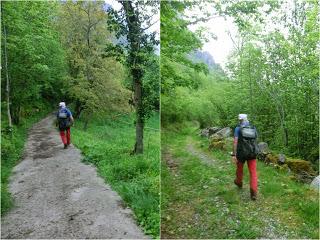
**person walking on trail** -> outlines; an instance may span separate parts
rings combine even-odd
[[[59,105],[59,110],[57,114],[57,124],[59,128],[61,139],[64,145],[64,149],[68,148],[68,147],[70,144],[70,137],[71,139],[70,132],[70,127],[73,125],[74,119],[73,119],[71,111],[67,108],[65,102],[60,102]]]
[[[256,168],[256,157],[258,152],[257,141],[256,143],[257,136],[257,132],[255,127],[250,124],[247,118],[247,114],[239,114],[238,117],[239,121],[239,125],[235,128],[234,137],[233,151],[232,156],[233,160],[237,167],[236,172],[236,177],[234,183],[240,188],[242,188],[243,182],[242,183],[243,177],[243,167],[246,161],[248,166],[250,177],[250,195],[252,200],[257,200],[258,182]]]

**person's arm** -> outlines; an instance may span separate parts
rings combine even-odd
[[[239,134],[239,129],[240,131],[239,127],[236,127],[235,131],[234,136],[233,148],[232,159],[235,164],[237,163],[237,159],[236,155],[237,151],[237,147]]]
[[[70,120],[72,126],[74,123],[74,119],[70,110],[68,109],[67,108],[67,113]]]
[[[238,137],[234,137],[233,149],[233,153],[232,158],[234,163],[236,164],[237,163],[237,159],[236,155],[237,151]]]

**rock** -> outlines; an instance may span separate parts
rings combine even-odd
[[[223,128],[220,127],[208,127],[206,128],[202,129],[201,128],[200,135],[204,137],[209,137],[216,133],[217,132]]]
[[[209,129],[207,128],[203,129],[201,129],[200,134],[202,137],[209,137]]]
[[[310,185],[311,187],[316,189],[319,190],[320,188],[320,176],[318,176],[314,178]]]
[[[231,128],[227,127],[225,128],[224,128],[220,130],[214,134],[213,133],[212,137],[217,136],[224,138],[226,138],[230,137],[232,132]]]
[[[287,164],[282,164],[284,165],[281,165],[279,169],[285,171],[286,172],[290,171],[290,170]]]
[[[277,164],[278,160],[278,157],[271,153],[267,153],[264,159],[264,160],[266,163],[270,163]]]
[[[270,151],[268,147],[268,144],[264,142],[260,142],[259,144],[258,142],[259,153],[262,154],[266,154],[270,153]]]
[[[292,172],[308,177],[312,176],[316,176],[316,173],[312,167],[311,163],[308,161],[303,160],[299,159],[295,159],[287,158],[286,163]]]
[[[284,154],[279,154],[278,157],[278,163],[280,164],[284,164],[286,160],[286,158]]]
[[[211,127],[209,128],[208,129],[209,133],[209,137],[216,133],[217,132],[221,130],[221,128],[219,127]]]
[[[215,149],[225,150],[226,148],[226,144],[225,140],[221,139],[220,140],[218,139],[213,138],[210,143],[209,148],[210,150]]]

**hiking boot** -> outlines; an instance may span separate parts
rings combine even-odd
[[[250,192],[251,200],[255,201],[257,198],[257,192],[251,189],[250,188]]]
[[[234,184],[238,186],[238,188],[240,188],[241,189],[243,184],[241,183],[243,182],[239,183],[235,180],[234,179]]]
[[[64,149],[67,149],[68,147],[68,145],[66,144],[64,144]]]

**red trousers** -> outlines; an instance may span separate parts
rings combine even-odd
[[[253,160],[247,160],[248,170],[249,168],[250,180],[250,187],[253,191],[257,192],[257,188],[258,182],[256,168],[256,159],[251,159]],[[236,179],[237,184],[238,183],[242,183],[243,175],[243,169],[244,163],[237,161]]]
[[[65,144],[69,145],[70,143],[70,128],[65,129],[67,130],[61,130],[60,133],[61,138],[64,145],[67,145]],[[66,131],[66,135],[65,133]]]

